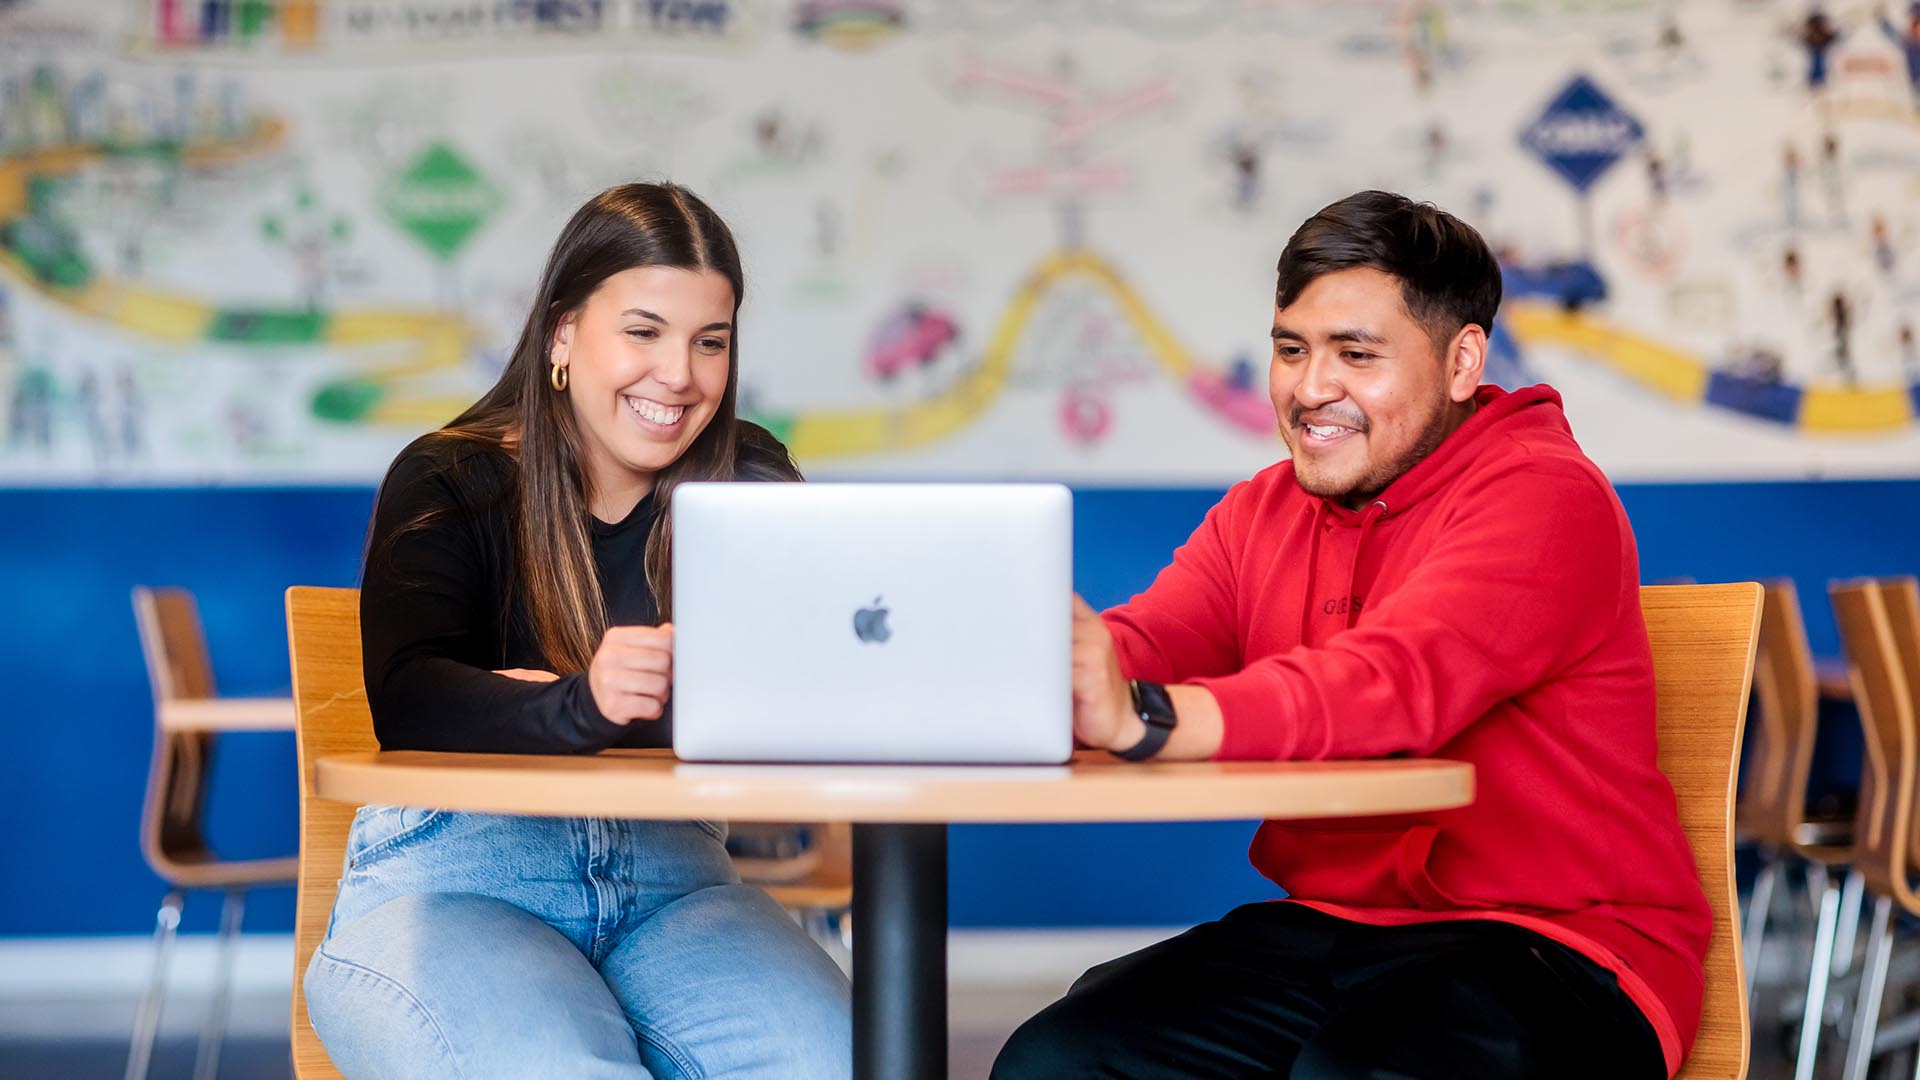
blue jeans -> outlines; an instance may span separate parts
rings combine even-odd
[[[304,984],[312,1024],[338,1069],[347,1077],[567,1078],[571,1080],[677,1080],[708,1077],[841,1080],[851,1075],[850,987],[838,968],[763,891],[741,884],[723,847],[724,827],[710,823],[519,817],[367,806],[355,817],[329,932],[309,963]]]

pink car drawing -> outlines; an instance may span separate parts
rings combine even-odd
[[[865,360],[866,373],[873,378],[887,382],[911,366],[925,367],[933,363],[947,346],[959,338],[958,324],[945,314],[918,303],[909,303],[882,324],[870,343]]]

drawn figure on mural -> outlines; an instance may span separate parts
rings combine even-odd
[[[1853,327],[1853,305],[1844,292],[1836,290],[1829,303],[1829,323],[1833,334],[1834,362],[1841,376],[1849,386],[1857,385],[1851,350],[1851,334]]]
[[[754,118],[754,143],[765,161],[791,166],[804,164],[819,157],[824,145],[824,137],[818,127],[810,124],[803,126],[797,125],[777,109],[767,109]]]
[[[1691,59],[1687,39],[1677,18],[1671,12],[1663,16],[1660,30],[1657,40],[1657,47],[1663,64],[1670,70]]]
[[[1657,210],[1667,203],[1670,191],[1670,181],[1666,161],[1650,141],[1646,144],[1644,154],[1645,168],[1651,204]]]
[[[106,170],[101,182],[106,200],[119,273],[125,278],[141,277],[144,261],[143,234],[151,219],[152,210],[144,197],[138,172],[142,165],[138,161],[122,162],[116,161]]]
[[[1404,54],[1417,88],[1422,92],[1430,91],[1437,65],[1444,55],[1447,45],[1447,28],[1445,12],[1440,4],[1419,0],[1410,5],[1405,16],[1405,43]]]
[[[1876,19],[1884,34],[1902,51],[1911,95],[1915,108],[1920,109],[1920,3],[1909,3],[1903,26],[1897,25],[1886,10],[1876,11]]]
[[[95,466],[104,466],[112,455],[113,441],[107,422],[103,388],[97,371],[90,367],[82,374],[76,390],[76,404],[82,426],[92,450]]]
[[[1910,379],[1920,381],[1920,343],[1916,342],[1915,330],[1911,323],[1902,323],[1898,333],[1898,344],[1902,369]]]
[[[1233,182],[1232,202],[1235,209],[1242,212],[1250,212],[1257,208],[1261,197],[1263,153],[1258,141],[1244,133],[1236,132],[1227,137],[1225,154],[1232,168]]]
[[[1243,349],[1234,353],[1229,364],[1228,384],[1231,389],[1242,392],[1264,391],[1257,383],[1257,374],[1252,355],[1247,350]]]
[[[1884,215],[1875,214],[1872,219],[1870,229],[1870,240],[1872,247],[1874,263],[1883,275],[1889,278],[1894,276],[1896,268],[1896,254],[1890,231]]]
[[[1833,224],[1844,225],[1846,220],[1845,196],[1839,139],[1835,132],[1829,130],[1822,139],[1820,169],[1828,203],[1828,211]]]
[[[256,452],[264,440],[266,426],[261,410],[252,404],[236,399],[228,404],[225,414],[225,422],[228,436],[233,446],[245,456]]]
[[[120,364],[115,375],[115,392],[119,423],[119,450],[129,461],[140,457],[144,444],[144,426],[146,411],[135,374],[127,364]]]
[[[1172,103],[1175,84],[1170,76],[1151,77],[1117,92],[1102,93],[1084,83],[1071,54],[1057,54],[1049,71],[1024,70],[970,58],[961,68],[955,80],[960,91],[991,89],[1035,108],[1047,121],[1040,163],[999,169],[989,179],[989,190],[998,197],[1050,197],[1056,208],[1061,248],[1078,251],[1085,247],[1085,204],[1090,195],[1127,190],[1133,183],[1132,171],[1122,163],[1091,160],[1089,153],[1096,138],[1116,126]]]
[[[1799,150],[1791,143],[1784,147],[1782,158],[1781,191],[1784,222],[1790,228],[1798,228],[1801,217],[1801,186],[1803,166]]]
[[[1633,269],[1651,280],[1666,281],[1678,273],[1684,261],[1687,243],[1683,225],[1677,216],[1665,213],[1662,204],[1656,201],[1645,212],[1631,208],[1623,209],[1614,220],[1614,236],[1620,251],[1628,258]]]
[[[1824,9],[1816,5],[1806,15],[1798,31],[1798,42],[1805,49],[1807,58],[1806,85],[1809,91],[1817,93],[1826,86],[1830,72],[1829,56],[1840,35],[1832,19]]]
[[[1437,121],[1429,125],[1423,137],[1425,171],[1429,179],[1436,179],[1442,171],[1450,151],[1450,141],[1444,126]]]
[[[813,217],[814,224],[813,237],[815,253],[823,260],[833,260],[840,250],[843,228],[838,208],[829,200],[821,199],[815,203]]]
[[[20,442],[19,433],[20,417],[17,412],[22,406],[22,390],[25,376],[15,344],[9,295],[6,289],[0,287],[0,391],[6,395],[0,402],[0,417],[4,418],[4,430],[6,434],[6,445],[10,450]]]
[[[1698,186],[1703,180],[1693,172],[1692,141],[1689,133],[1683,130],[1675,133],[1671,157],[1672,161],[1673,183],[1683,188]]]
[[[1324,133],[1289,116],[1279,74],[1264,69],[1239,73],[1232,79],[1236,101],[1233,120],[1211,143],[1208,154],[1225,164],[1228,207],[1242,214],[1256,212],[1269,194],[1268,158],[1278,144],[1313,144],[1325,140]]]
[[[270,243],[284,248],[292,257],[302,299],[309,311],[318,311],[324,306],[327,283],[332,271],[333,258],[339,246],[347,242],[351,234],[350,224],[343,215],[328,215],[321,209],[314,192],[303,183],[296,191],[292,210],[265,214],[261,221],[261,235]]]
[[[1745,378],[1760,382],[1778,384],[1784,380],[1784,359],[1776,350],[1756,345],[1745,350],[1736,360],[1732,366],[1735,373]]]
[[[51,453],[53,446],[53,415],[56,398],[56,389],[53,374],[44,367],[24,367],[15,379],[9,420],[8,445],[12,451],[31,449],[44,456]]]
[[[1782,258],[1782,279],[1789,293],[1797,298],[1804,292],[1804,277],[1802,261],[1797,249],[1789,246]]]

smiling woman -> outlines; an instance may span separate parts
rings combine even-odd
[[[611,275],[581,308],[561,319],[550,353],[550,383],[566,386],[574,421],[587,434],[582,463],[591,482],[591,511],[601,521],[619,521],[650,491],[655,475],[678,460],[708,424],[728,393],[732,369],[730,348],[736,292],[728,278],[712,270],[643,265]]]
[[[741,263],[726,224],[694,194],[671,184],[627,184],[601,193],[573,215],[554,246],[520,339],[498,384],[452,423],[403,450],[377,494],[361,594],[365,682],[376,734],[383,748],[520,753],[592,752],[612,746],[669,746],[673,632],[668,615],[672,490],[683,481],[799,479],[786,450],[765,430],[735,418]],[[357,814],[329,931],[303,982],[313,1024],[334,1061],[349,1076],[838,1077],[851,1071],[847,984],[836,967],[765,894],[741,884],[724,849],[722,823],[542,819],[368,806]]]

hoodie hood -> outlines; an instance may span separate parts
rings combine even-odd
[[[1440,489],[1478,460],[1489,443],[1504,437],[1526,442],[1536,438],[1573,442],[1558,392],[1545,384],[1509,391],[1488,384],[1475,390],[1476,412],[1445,438],[1435,450],[1395,480],[1364,507],[1356,511],[1330,499],[1316,498],[1307,563],[1307,586],[1300,615],[1300,641],[1308,641],[1318,574],[1322,533],[1331,526],[1359,529],[1345,572],[1346,588],[1338,595],[1351,600],[1367,538],[1380,521],[1406,511]],[[1359,604],[1348,603],[1344,626],[1351,628],[1359,613]]]
[[[1572,432],[1566,421],[1559,393],[1545,384],[1509,391],[1491,385],[1479,387],[1475,394],[1476,412],[1445,438],[1436,449],[1395,480],[1366,507],[1356,510],[1322,499],[1325,515],[1334,523],[1358,527],[1369,514],[1399,514],[1439,490],[1477,459],[1489,440],[1505,437],[1527,441],[1538,436],[1571,442]]]

